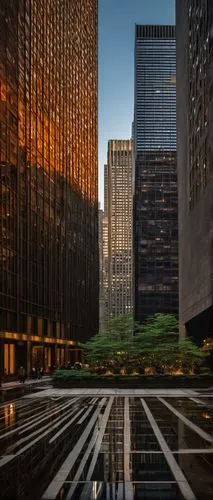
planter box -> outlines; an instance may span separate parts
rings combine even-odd
[[[110,388],[136,389],[134,388],[143,389],[148,388],[152,389],[157,388],[167,389],[172,388],[207,388],[213,385],[213,377],[210,375],[207,376],[193,377],[182,377],[176,376],[172,377],[166,376],[156,377],[152,376],[136,377],[129,377],[125,376],[116,378],[111,377],[95,378],[81,378],[75,379],[75,378],[67,380],[59,379],[53,380],[53,386],[56,388]]]

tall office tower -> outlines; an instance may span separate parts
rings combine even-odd
[[[135,48],[135,94],[134,117],[134,159],[135,163],[133,232],[134,256],[134,316],[137,321],[143,321],[157,312],[178,314],[178,221],[176,159],[176,54],[175,31],[174,26],[154,26],[136,25]]]
[[[188,334],[195,337],[199,341],[206,337],[213,335],[213,225],[213,179],[212,174],[213,154],[213,1],[203,0],[199,2],[192,0],[178,0],[176,5],[177,27],[177,155],[179,194],[179,252],[180,312],[181,334]]]
[[[108,143],[108,161],[105,167],[105,214],[107,218],[108,226],[108,248],[107,271],[107,297],[106,301],[108,310],[108,315],[117,316],[127,314],[132,312],[132,140],[110,140]]]
[[[32,366],[41,365],[46,368],[62,363],[71,355],[76,342],[87,338],[98,330],[98,245],[97,160],[97,0],[44,0],[2,0],[0,4],[0,212],[1,216],[0,237],[0,327],[4,358],[1,362],[2,371],[12,375],[21,364],[30,371]]]
[[[99,331],[103,331],[104,321],[104,254],[103,247],[104,237],[103,239],[104,231],[104,211],[99,207]]]
[[[104,330],[106,328],[109,317],[109,293],[108,270],[108,219],[107,215],[104,214],[102,221],[102,245],[103,253],[102,266],[103,288],[103,295],[102,293],[103,304],[102,317],[101,322],[99,322],[100,326],[100,330]]]

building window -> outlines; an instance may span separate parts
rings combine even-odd
[[[15,374],[15,345],[13,344],[4,344],[4,371],[5,375],[10,375]]]

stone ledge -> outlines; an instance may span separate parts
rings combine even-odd
[[[213,383],[213,376],[192,377],[194,378],[180,377],[176,376],[172,378],[170,377],[163,376],[161,377],[150,377],[140,378],[134,377],[134,379],[129,377],[115,378],[98,378],[96,379],[92,378],[88,378],[65,380],[53,380],[53,387],[56,388],[122,388],[127,389],[142,388],[151,388],[149,389],[158,388],[206,388],[210,387]]]

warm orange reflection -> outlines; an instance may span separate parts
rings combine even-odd
[[[7,428],[15,423],[15,403],[11,403],[7,405],[6,405],[4,409],[5,424],[5,428]]]
[[[97,154],[97,0],[71,1],[63,2],[59,0],[31,1],[27,0],[18,2],[0,2],[1,45],[0,50],[0,273],[0,288],[2,311],[0,327],[3,332],[14,332],[12,338],[19,341],[28,340],[38,342],[38,336],[43,337],[44,342],[62,344],[64,338],[81,340],[97,331],[98,259],[97,236],[98,175]],[[28,339],[15,335],[17,331],[30,334]],[[13,353],[11,349],[10,366],[14,370]]]
[[[41,337],[34,335],[28,335],[19,333],[7,332],[0,332],[0,338],[12,339],[17,340],[24,341],[41,342]],[[54,343],[62,345],[64,344],[69,345],[73,345],[73,346],[77,344],[77,342],[75,341],[63,339],[57,339],[53,338],[43,337],[42,340],[46,343]]]
[[[211,419],[211,417],[207,412],[203,412],[205,413],[202,413],[202,417],[206,419]]]

